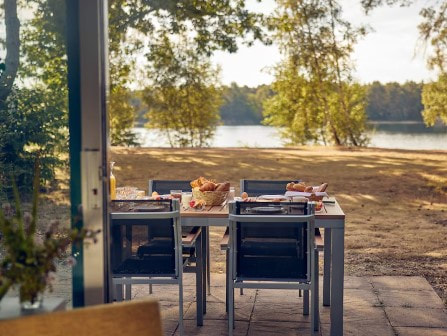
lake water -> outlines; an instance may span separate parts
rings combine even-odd
[[[370,147],[392,148],[403,149],[416,149],[420,150],[427,149],[447,150],[447,127],[439,127],[428,128],[422,123],[390,123],[372,123],[374,129],[370,135]],[[219,126],[211,145],[213,147],[283,147],[284,143],[279,136],[276,129],[272,127],[259,125],[247,126]],[[169,144],[157,130],[150,130],[143,128],[135,128],[134,130],[137,134],[141,144],[144,147],[169,147]]]

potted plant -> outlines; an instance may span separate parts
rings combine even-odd
[[[41,306],[44,292],[48,288],[52,291],[51,281],[56,271],[56,262],[68,258],[69,263],[74,263],[74,259],[66,252],[68,247],[72,244],[78,244],[87,238],[96,243],[96,235],[99,231],[94,232],[90,230],[82,229],[58,230],[58,221],[52,221],[43,235],[39,236],[37,232],[37,219],[39,188],[40,181],[38,164],[36,164],[33,187],[32,208],[31,213],[23,212],[17,186],[13,182],[14,208],[8,203],[4,204],[0,210],[0,243],[5,251],[5,256],[0,262],[0,300],[10,288],[17,288],[22,309],[35,309]]]

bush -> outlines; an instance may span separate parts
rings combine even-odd
[[[41,165],[41,176],[42,182],[52,181],[55,176],[55,168],[64,164],[59,155],[62,151],[66,151],[68,147],[68,133],[66,115],[64,111],[65,97],[60,97],[60,93],[53,93],[43,88],[28,89],[15,87],[8,98],[5,106],[0,112],[0,187],[3,194],[11,194],[11,190],[6,187],[12,185],[10,178],[14,176],[21,193],[29,193],[33,178],[34,161],[38,155]]]

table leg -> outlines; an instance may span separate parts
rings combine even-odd
[[[203,292],[203,249],[202,238],[203,236],[201,232],[198,238],[196,243],[197,247],[196,254],[197,254],[196,265],[197,269],[196,272],[196,289],[197,311],[197,326],[203,326],[203,303],[204,299]]]
[[[207,294],[210,295],[211,295],[210,276],[210,241],[209,228],[207,225],[206,230],[206,235],[207,243],[206,241],[207,246],[206,255],[206,261],[207,279],[206,277],[207,283]]]
[[[331,276],[331,239],[332,241],[331,229],[327,228],[324,231],[324,263],[323,286],[323,306],[330,306],[330,286],[331,280],[330,282]]]
[[[332,231],[332,264],[331,298],[331,323],[330,336],[343,336],[343,303],[344,281],[344,228],[334,228]]]
[[[202,234],[201,232],[202,238],[202,287],[203,307],[203,313],[206,314],[206,293],[207,273],[207,269],[206,267],[207,263],[206,258],[207,260],[207,255],[206,251],[207,247],[207,232],[206,227],[202,227]]]

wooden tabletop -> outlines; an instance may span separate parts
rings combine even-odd
[[[227,218],[229,214],[228,206],[221,206],[206,206],[199,210],[191,208],[184,210],[183,208],[181,211],[181,217],[198,218]],[[332,204],[324,203],[323,205],[323,209],[316,213],[316,218],[321,220],[328,219],[345,219],[345,215],[343,211],[334,197],[331,197],[327,200],[336,202]]]

